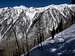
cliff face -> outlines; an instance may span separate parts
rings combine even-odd
[[[35,40],[36,44],[39,44],[37,43],[40,38],[41,37],[43,36],[43,40],[41,41],[43,41],[51,35],[50,33],[50,31],[51,33],[53,26],[55,30],[57,29],[59,24],[61,21],[62,19],[63,29],[64,29],[71,25],[71,24],[75,22],[74,21],[75,19],[73,17],[75,16],[74,12],[75,14],[75,5],[68,5],[64,4],[62,5],[50,5],[45,7],[35,8],[31,7],[29,8],[22,6],[18,7],[14,7],[10,8],[12,7],[7,8],[9,7],[4,8],[0,8],[0,39],[4,44],[5,42],[9,43],[7,42],[11,43],[9,42],[13,43],[10,41],[15,41],[15,39],[21,40],[20,41],[20,43],[18,44],[22,45],[21,42],[25,43],[24,44],[28,43],[28,46],[32,46],[28,48],[30,48],[30,49],[35,45],[33,44]],[[26,47],[26,46],[27,45],[23,46]],[[41,33],[41,36],[40,35]],[[10,44],[9,45],[10,47]]]

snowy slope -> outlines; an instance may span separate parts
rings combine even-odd
[[[33,48],[29,54],[29,56],[75,56],[75,24],[72,25],[72,26],[61,32],[55,35],[55,39],[53,40],[50,38],[49,38],[40,44],[42,44],[42,45],[41,47],[39,43],[39,46]]]

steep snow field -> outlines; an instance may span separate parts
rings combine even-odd
[[[41,47],[39,43],[39,46],[33,48],[29,54],[29,56],[75,56],[75,24],[73,24],[73,25],[61,32],[55,35],[55,39],[48,38],[48,39],[41,43],[42,45]],[[23,54],[22,56],[24,56]]]

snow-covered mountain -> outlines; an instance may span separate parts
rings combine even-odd
[[[36,8],[32,7],[28,8],[29,7],[22,6],[16,7],[18,6],[12,7],[10,7],[0,8],[0,41],[1,39],[0,43],[1,43],[0,45],[3,46],[4,49],[6,45],[7,47],[8,42],[10,43],[14,42],[13,43],[15,43],[15,39],[16,39],[20,40],[18,44],[17,42],[17,46],[19,43],[19,47],[20,45],[22,49],[22,46],[25,47],[25,51],[26,49],[26,42],[29,47],[30,50],[34,45],[33,43],[36,42],[35,46],[36,44],[37,46],[38,39],[40,39],[40,33],[42,34],[43,38],[42,42],[43,41],[51,36],[51,32],[54,26],[55,31],[57,29],[62,19],[62,28],[64,29],[68,27],[74,23],[75,23],[75,18],[74,20],[75,12],[75,5],[62,4],[60,5],[48,5],[50,6]],[[10,45],[9,43],[9,47],[12,48]],[[16,44],[12,44],[14,45]],[[3,43],[5,44],[2,44]]]
[[[34,26],[35,25],[39,23],[37,22],[39,19],[37,18],[40,18],[41,27],[44,28],[44,32],[48,33],[48,31],[52,31],[52,28],[54,25],[55,29],[57,28],[59,23],[61,20],[62,19],[63,20],[63,24],[66,24],[67,22],[72,23],[70,22],[71,20],[72,14],[74,17],[74,11],[75,13],[74,8],[75,10],[75,5],[71,5],[63,4],[61,5],[51,5],[44,7],[38,8],[34,8],[32,7],[28,8],[24,6],[16,7],[18,6],[14,7],[10,8],[12,7],[7,8],[9,7],[4,8],[0,8],[0,24],[3,26],[0,27],[1,37],[1,38],[6,37],[4,36],[8,34],[6,33],[10,31],[11,33],[11,30],[8,30],[13,27],[14,29],[15,27],[15,29],[18,34],[17,36],[18,36],[20,32],[21,34],[23,30],[26,32],[31,31],[34,36],[34,34],[33,33],[37,31],[38,29],[36,28],[40,26]],[[30,30],[28,30],[32,27],[30,26],[33,25],[33,28]],[[21,36],[17,37],[19,38],[22,38],[22,33]],[[29,37],[32,36],[30,32]],[[37,21],[34,23],[36,24],[32,24],[35,22],[33,21]],[[14,26],[12,26],[13,23]]]

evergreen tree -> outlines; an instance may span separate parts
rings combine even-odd
[[[63,29],[63,25],[62,18],[58,26],[59,31],[60,33]]]
[[[56,27],[56,33],[58,33],[62,31],[63,29],[63,22],[61,18],[60,24],[59,22],[57,29]]]
[[[53,25],[53,30],[51,32],[52,39],[54,39],[55,31],[54,27]]]

